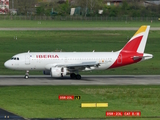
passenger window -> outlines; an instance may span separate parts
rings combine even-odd
[[[16,60],[16,58],[13,59]]]
[[[19,58],[16,59],[19,60]]]

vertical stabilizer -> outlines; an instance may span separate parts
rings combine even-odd
[[[149,32],[150,26],[141,26],[139,29],[134,35],[127,43],[122,49],[121,51],[129,51],[141,53],[144,53],[145,48],[147,39],[148,38],[148,34]]]

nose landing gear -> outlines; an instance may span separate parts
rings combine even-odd
[[[26,79],[30,78],[29,77],[29,71],[27,70],[24,77]]]

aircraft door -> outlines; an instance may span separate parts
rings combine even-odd
[[[122,64],[122,54],[119,54],[117,61],[117,64]]]
[[[25,64],[28,65],[30,64],[30,55],[28,53],[25,57]]]

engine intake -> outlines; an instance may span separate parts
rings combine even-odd
[[[51,70],[51,77],[62,77],[67,75],[67,68],[59,67],[52,67]]]

